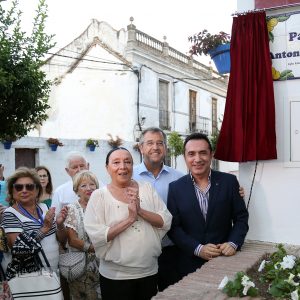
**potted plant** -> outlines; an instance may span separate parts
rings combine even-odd
[[[95,151],[95,147],[99,147],[99,143],[98,140],[93,139],[89,138],[86,142],[86,147],[89,147],[90,151]]]
[[[210,55],[215,64],[218,71],[221,74],[230,73],[230,35],[222,31],[217,34],[211,34],[205,29],[200,32],[189,37],[188,39],[192,44],[190,51],[189,51],[191,55],[199,55],[203,54],[206,55]]]
[[[2,138],[1,141],[4,147],[4,149],[9,150],[11,148],[12,142],[16,141],[16,138],[11,136],[6,136]]]
[[[48,138],[47,141],[49,145],[49,146],[51,149],[51,151],[56,151],[58,146],[63,146],[63,142],[62,144],[57,138]]]
[[[108,143],[112,148],[116,148],[122,145],[123,144],[123,140],[118,136],[117,135],[115,139],[114,139],[111,134],[106,134],[111,138],[107,141]]]
[[[139,145],[140,147],[139,143],[136,143],[133,145],[133,149],[138,152],[140,153],[140,149]]]

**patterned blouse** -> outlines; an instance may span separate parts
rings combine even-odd
[[[1,225],[4,227],[5,233],[20,233],[16,239],[11,250],[11,253],[5,253],[5,257],[9,262],[6,272],[6,276],[8,280],[15,276],[18,273],[27,273],[39,270],[39,264],[37,264],[37,260],[41,260],[44,265],[45,265],[43,258],[39,253],[42,247],[46,255],[53,270],[56,271],[58,267],[58,259],[59,251],[58,253],[59,246],[56,237],[56,226],[54,221],[51,229],[45,236],[41,236],[40,228],[43,226],[20,214],[20,213],[11,206],[4,211]],[[48,209],[46,205],[40,203],[39,206],[42,210],[44,218]]]

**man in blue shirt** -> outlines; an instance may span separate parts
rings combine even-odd
[[[169,183],[170,183],[178,179],[184,175],[183,173],[163,164],[167,149],[167,142],[165,133],[159,128],[151,127],[144,130],[141,135],[139,142],[139,146],[143,159],[142,163],[134,167],[133,174],[133,178],[137,181],[145,181],[150,182],[167,206],[167,199]],[[178,279],[174,267],[176,259],[176,248],[166,235],[162,242],[162,253],[158,260],[159,267],[158,274],[158,287],[159,291],[163,290],[171,284],[175,283]]]

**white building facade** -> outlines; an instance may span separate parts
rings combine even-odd
[[[81,35],[48,59],[43,69],[54,83],[50,93],[48,118],[40,127],[25,138],[15,142],[11,150],[0,149],[0,160],[4,162],[8,175],[20,164],[20,160],[16,160],[16,151],[22,155],[20,149],[31,149],[34,153],[34,165],[43,164],[50,167],[56,185],[66,180],[63,168],[63,156],[70,150],[87,151],[84,140],[91,138],[100,140],[103,146],[96,150],[100,163],[94,157],[91,164],[101,179],[106,177],[103,161],[108,150],[107,145],[108,134],[122,138],[133,154],[135,162],[140,162],[140,153],[133,151],[132,146],[137,143],[141,130],[152,125],[163,129],[168,133],[176,130],[183,138],[191,132],[200,131],[211,135],[220,125],[224,110],[227,87],[227,76],[221,76],[210,68],[169,46],[166,39],[162,42],[136,29],[132,19],[126,30],[115,30],[107,23],[94,20]],[[45,141],[50,137],[62,139],[64,144],[55,154],[55,160]],[[183,171],[186,170],[183,158],[179,157],[177,167]],[[231,163],[224,170],[236,169]]]
[[[300,209],[299,197],[300,193],[300,133],[300,74],[299,70],[300,60],[300,1],[297,6],[294,1],[286,1],[284,6],[272,7],[270,0],[266,5],[266,12],[267,16],[276,18],[283,14],[290,17],[288,23],[284,18],[280,18],[276,26],[272,32],[275,40],[279,38],[279,43],[270,43],[270,53],[287,53],[277,59],[271,54],[273,68],[280,70],[292,70],[294,75],[293,81],[286,78],[274,82],[276,121],[277,151],[277,159],[268,161],[258,161],[256,173],[249,207],[250,223],[250,229],[247,236],[248,239],[280,243],[286,243],[300,245],[300,236],[298,230],[300,226],[300,220],[298,216]],[[239,172],[240,184],[244,186],[249,195],[254,174],[256,162],[240,163]],[[238,11],[242,12],[254,9],[259,1],[238,1]],[[288,54],[291,48],[298,53],[291,63]],[[298,38],[290,40],[290,33],[296,33]]]

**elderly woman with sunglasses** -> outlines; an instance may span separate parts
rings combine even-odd
[[[157,259],[161,252],[161,240],[170,227],[172,217],[164,203],[149,183],[138,183],[132,180],[133,164],[132,156],[127,149],[120,147],[110,151],[106,158],[106,168],[111,178],[111,182],[106,186],[97,190],[92,194],[86,209],[84,222],[86,230],[94,246],[96,255],[100,258],[100,285],[103,300],[149,300],[157,293],[157,278],[158,264]]]
[[[65,243],[66,239],[66,232],[63,224],[67,214],[67,210],[65,207],[55,220],[55,208],[48,209],[46,204],[39,203],[38,200],[42,192],[42,187],[40,183],[39,177],[35,170],[24,168],[19,168],[7,180],[8,197],[12,206],[6,209],[3,215],[2,225],[7,236],[8,245],[11,250],[11,257],[6,257],[6,260],[10,258],[10,262],[7,267],[6,275],[8,280],[15,276],[17,273],[32,272],[38,269],[35,263],[35,254],[37,256],[42,247],[54,271],[58,269],[59,246],[58,241]]]

